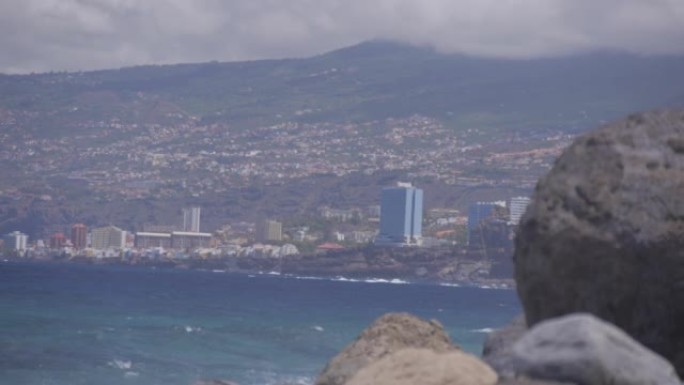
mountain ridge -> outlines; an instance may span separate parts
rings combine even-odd
[[[26,75],[0,75],[0,108],[11,111],[24,111],[50,115],[51,129],[66,134],[79,123],[112,119],[134,122],[169,123],[171,113],[165,108],[156,112],[161,103],[181,118],[195,117],[204,122],[220,121],[247,127],[289,121],[317,122],[328,121],[366,121],[419,114],[436,118],[458,127],[492,128],[498,130],[554,125],[573,130],[580,130],[633,111],[684,104],[684,56],[643,56],[615,53],[597,53],[546,59],[488,59],[442,54],[428,48],[407,46],[399,43],[372,41],[307,58],[221,63],[217,62],[134,67],[87,72]],[[45,123],[33,117],[25,125],[45,127]]]

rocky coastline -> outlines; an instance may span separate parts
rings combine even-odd
[[[256,267],[239,267],[225,260],[220,263],[207,263],[203,261],[152,261],[148,260],[135,262],[108,259],[100,260],[88,258],[23,258],[9,257],[0,259],[0,261],[18,263],[51,263],[72,264],[92,266],[103,266],[164,269],[175,270],[190,270],[251,276],[266,276],[299,279],[314,279],[353,282],[404,284],[421,284],[463,287],[477,287],[489,289],[498,289],[511,290],[515,289],[515,281],[511,278],[467,277],[450,277],[446,279],[432,276],[423,276],[412,274],[398,274],[392,270],[373,269],[365,270],[324,269],[288,270],[260,269]]]
[[[171,258],[128,257],[123,254],[119,257],[97,258],[56,254],[43,256],[38,258],[14,257],[5,257],[5,259],[15,261],[31,261],[53,263],[73,263],[95,265],[128,266],[167,269],[185,269],[253,275],[261,274],[276,275],[287,277],[311,277],[341,280],[380,281],[486,287],[490,288],[511,289],[515,287],[510,263],[498,263],[498,261],[509,260],[513,250],[501,250],[496,253],[490,252],[491,258],[486,260],[476,255],[468,254],[466,250],[450,248],[386,248],[367,246],[360,248],[313,254],[290,255],[277,258],[266,256],[238,256]]]

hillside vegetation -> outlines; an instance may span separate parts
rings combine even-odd
[[[684,104],[684,57],[647,57],[608,53],[549,59],[523,60],[498,60],[439,54],[431,50],[381,42],[370,42],[311,58],[230,63],[213,63],[146,66],[91,72],[42,74],[18,76],[0,76],[0,109],[28,112],[26,128],[38,130],[47,135],[66,133],[78,126],[78,122],[117,119],[130,123],[167,122],[192,115],[206,122],[225,122],[244,127],[288,121],[320,122],[364,121],[419,114],[440,119],[456,127],[472,127],[496,129],[547,127],[577,130],[637,110]]]

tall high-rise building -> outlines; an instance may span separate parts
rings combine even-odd
[[[25,234],[18,231],[15,231],[7,234],[3,237],[3,248],[7,250],[17,251],[21,251],[26,250],[27,246],[28,236]]]
[[[52,235],[51,234],[49,241],[49,245],[51,249],[58,249],[63,248],[66,244],[66,238],[64,234],[62,233],[56,233]]]
[[[491,202],[477,202],[471,205],[470,206],[468,212],[468,229],[471,230],[478,226],[485,220],[492,218],[496,213],[498,207],[502,208],[506,207],[506,201],[493,201]]]
[[[71,237],[70,237],[72,245],[75,249],[84,249],[87,245],[87,229],[86,225],[78,223],[80,224],[74,224],[71,228]]]
[[[509,222],[512,225],[517,226],[531,201],[530,197],[524,197],[520,196],[511,198],[509,208],[510,211]]]
[[[477,232],[479,226],[486,220],[494,219],[498,214],[499,208],[506,208],[506,201],[494,201],[492,202],[477,202],[469,206],[467,227],[468,229],[468,243],[471,244],[474,238],[473,233]]]
[[[183,224],[182,228],[184,232],[194,232],[196,233],[200,231],[200,207],[195,206],[193,207],[183,209]]]
[[[102,249],[100,250],[111,248],[120,249],[125,247],[126,243],[126,231],[114,226],[108,226],[101,228],[96,228],[91,231],[91,241],[93,249]]]
[[[257,228],[257,239],[261,242],[267,242],[271,241],[278,242],[282,240],[282,223],[274,220],[264,220]]]
[[[381,197],[380,222],[380,231],[375,243],[381,245],[394,245],[398,246],[419,245],[422,243],[423,192],[423,190],[413,187],[410,183],[399,183],[394,187],[387,187],[382,190]]]

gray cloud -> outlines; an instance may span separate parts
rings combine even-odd
[[[146,64],[211,61],[225,61],[302,56],[310,55],[371,39],[381,38],[434,47],[440,51],[480,56],[519,58],[554,56],[594,50],[615,50],[646,54],[684,54],[684,1],[680,0],[3,0],[0,7],[0,73],[19,73],[59,70],[84,70]]]

